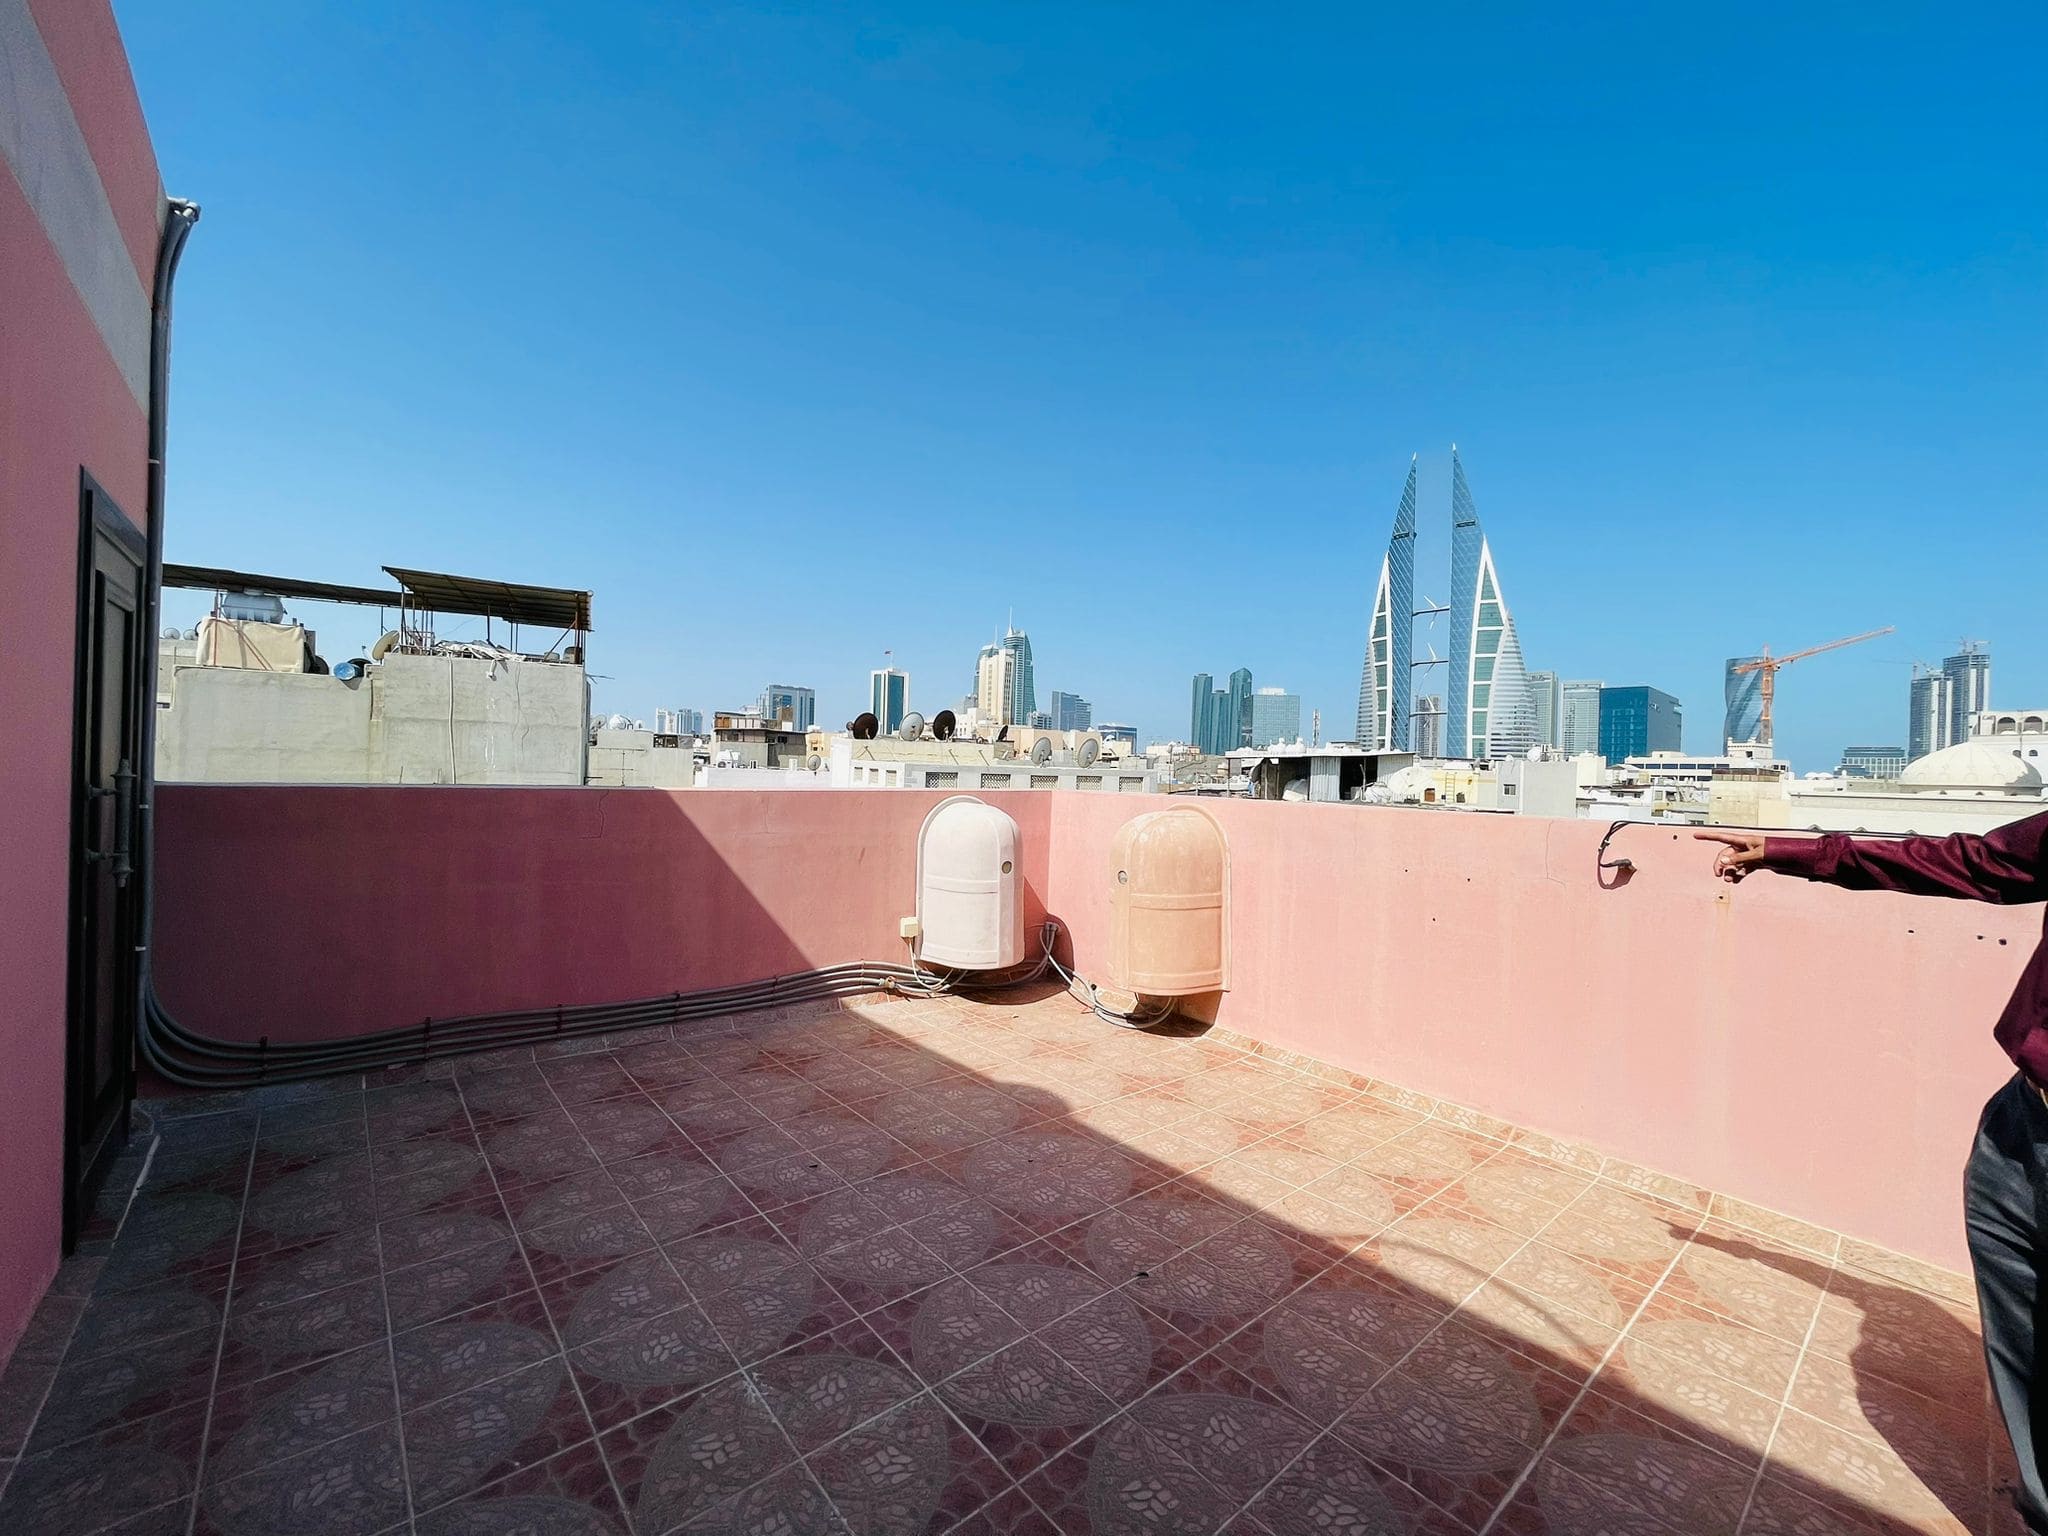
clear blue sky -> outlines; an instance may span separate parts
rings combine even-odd
[[[1067,687],[1154,737],[1185,734],[1189,674],[1246,665],[1350,735],[1371,582],[1411,451],[1422,453],[1425,523],[1447,519],[1447,445],[1459,442],[1531,666],[1670,688],[1686,703],[1688,747],[1715,744],[1722,658],[1896,623],[1899,634],[1786,672],[1779,739],[1802,769],[1829,766],[1844,742],[1903,742],[1907,662],[1986,639],[2000,704],[2048,704],[2047,118],[2038,95],[2048,16],[2040,6],[1440,7],[894,7],[888,16],[656,4],[118,4],[168,188],[205,206],[179,282],[169,558],[363,582],[384,562],[594,589],[599,708],[745,703],[770,679],[813,684],[830,723],[862,707],[868,670],[892,646],[925,710],[957,700],[978,647],[1012,612],[1033,637],[1040,690]],[[351,616],[322,645],[346,656],[374,625]],[[1419,589],[1441,593],[1442,538],[1424,545]]]

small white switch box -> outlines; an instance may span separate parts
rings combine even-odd
[[[921,925],[918,917],[914,916],[901,917],[899,927],[900,937],[906,940],[915,940],[921,936]]]

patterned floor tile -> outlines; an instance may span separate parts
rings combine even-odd
[[[1440,1508],[1476,1528],[1504,1497],[1573,1402],[1579,1383],[1547,1371],[1452,1322],[1432,1335],[1336,1422],[1335,1434]]]
[[[407,1473],[415,1509],[428,1509],[593,1439],[594,1431],[559,1357],[552,1357],[408,1411],[402,1421]]]
[[[373,1536],[403,1523],[408,1513],[403,1459],[396,1419],[327,1441],[294,1455],[280,1446],[273,1456],[234,1460],[234,1475],[215,1480],[210,1463],[207,1485],[200,1492],[195,1536],[260,1536],[268,1532],[288,1531],[298,1536]]]
[[[743,1377],[734,1377],[674,1400],[605,1434],[599,1443],[639,1536],[657,1536],[695,1524],[701,1529],[774,1529],[772,1519],[780,1517],[791,1531],[837,1530],[843,1527],[768,1410]]]
[[[78,1536],[109,1529],[153,1536],[184,1530],[196,1486],[205,1421],[205,1405],[196,1404],[70,1441],[49,1451],[23,1456],[0,1493],[0,1531]]]
[[[2006,1530],[1989,1495],[2004,1463],[1985,1403],[1975,1317],[1956,1278],[1738,1203],[1648,1172],[1539,1150],[1510,1126],[1226,1038],[1110,1030],[1057,994],[830,1003],[572,1040],[333,1087],[221,1098],[196,1117],[169,1113],[142,1193],[118,1192],[0,1380],[0,1428],[21,1435],[57,1382],[0,1494],[0,1531],[263,1533],[615,1536],[721,1531],[1290,1536],[1303,1532],[1613,1536]]]
[[[624,1536],[628,1523],[601,1452],[594,1441],[587,1442],[527,1466],[503,1478],[474,1488],[448,1503],[420,1511],[414,1522],[416,1536],[571,1536]]]

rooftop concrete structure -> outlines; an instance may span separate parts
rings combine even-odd
[[[160,711],[156,773],[167,782],[583,784],[589,688],[581,665],[508,655],[493,657],[392,651],[356,678],[225,666],[173,666],[168,709]]]
[[[653,731],[638,729],[616,729],[606,726],[592,730],[585,782],[595,786],[619,787],[688,788],[695,782],[694,751],[688,743],[667,740]]]

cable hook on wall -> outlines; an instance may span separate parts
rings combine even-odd
[[[1601,879],[1599,884],[1608,889],[1617,888],[1628,881],[1636,870],[1635,862],[1626,856],[1610,859],[1606,857],[1609,847],[1620,830],[1635,823],[1627,820],[1618,820],[1610,824],[1596,851],[1596,867],[1599,872],[1613,872],[1613,880]]]

